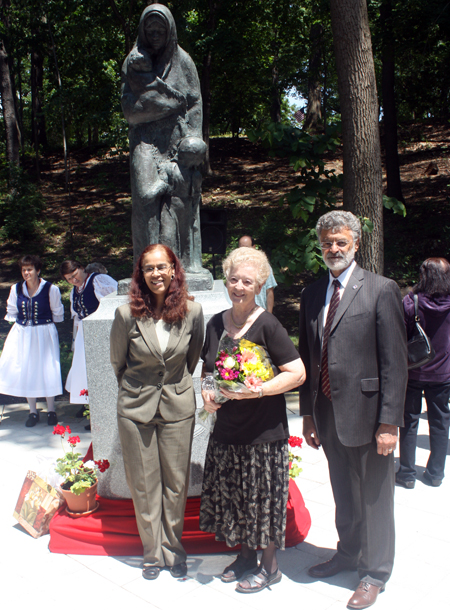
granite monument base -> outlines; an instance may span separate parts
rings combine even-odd
[[[102,299],[96,312],[85,319],[83,324],[91,417],[91,424],[94,458],[109,459],[111,466],[99,479],[98,492],[103,498],[131,498],[126,481],[117,424],[117,381],[110,363],[110,332],[116,308],[128,302],[128,298],[123,286],[119,285],[119,292],[125,291],[121,294],[113,293]],[[199,496],[201,491],[205,455],[209,437],[209,424],[198,420],[198,414],[202,406],[200,381],[202,361],[196,367],[193,377],[197,405],[196,422],[193,442],[188,497]],[[190,292],[202,306],[206,324],[213,315],[229,307],[224,286],[222,280],[214,280],[213,290]]]

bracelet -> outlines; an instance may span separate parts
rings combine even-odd
[[[263,396],[263,388],[261,387],[258,394],[258,398],[262,398]]]

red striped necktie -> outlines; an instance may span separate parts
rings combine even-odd
[[[338,280],[334,280],[333,283],[334,287],[334,291],[330,301],[326,322],[323,335],[322,350],[321,384],[323,394],[331,401],[331,395],[329,375],[328,364],[328,348],[327,350],[329,336],[331,327],[340,301],[339,294],[339,289],[341,284]]]

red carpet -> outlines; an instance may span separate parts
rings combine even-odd
[[[111,500],[97,496],[100,506],[96,512],[89,516],[76,518],[67,515],[63,507],[58,511],[50,522],[50,537],[49,550],[54,553],[117,556],[142,555],[143,551],[141,542],[137,529],[133,505],[130,499]],[[217,553],[231,550],[224,543],[215,541],[215,535],[199,531],[199,519],[200,497],[188,498],[186,509],[182,542],[187,554]],[[310,516],[297,485],[291,479],[290,483],[287,516],[286,547],[296,546],[306,538],[311,524]]]

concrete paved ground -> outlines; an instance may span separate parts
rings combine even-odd
[[[81,607],[88,608],[146,610],[168,610],[212,608],[216,610],[236,610],[290,608],[322,610],[343,609],[358,583],[356,572],[346,572],[325,581],[315,581],[306,574],[308,567],[332,556],[336,546],[336,533],[334,525],[334,507],[324,453],[303,446],[303,471],[297,480],[312,518],[312,526],[306,541],[298,546],[279,553],[279,562],[283,575],[282,581],[271,589],[252,595],[243,595],[234,591],[235,584],[223,584],[217,576],[230,561],[230,555],[222,554],[188,556],[188,578],[177,581],[164,571],[156,581],[145,581],[141,576],[141,557],[107,557],[51,554],[48,550],[49,535],[35,540],[21,528],[12,515],[26,472],[34,466],[38,454],[53,459],[61,455],[60,438],[52,435],[52,428],[47,426],[45,413],[35,428],[24,428],[28,410],[26,404],[6,405],[0,429],[0,609],[7,610],[35,609],[56,607],[71,610]],[[445,479],[441,488],[431,488],[423,483],[422,476],[428,454],[428,429],[425,413],[420,423],[417,455],[418,479],[414,491],[396,487],[396,560],[392,577],[376,605],[377,610],[414,610],[418,609],[449,610],[450,602],[448,591],[450,556],[450,479]],[[85,420],[76,420],[74,416],[79,407],[60,402],[56,406],[60,423],[70,424],[72,431],[82,439],[81,451],[86,450],[90,441],[90,434],[84,430]],[[289,396],[289,418],[291,434],[300,435],[301,427],[295,395]]]

